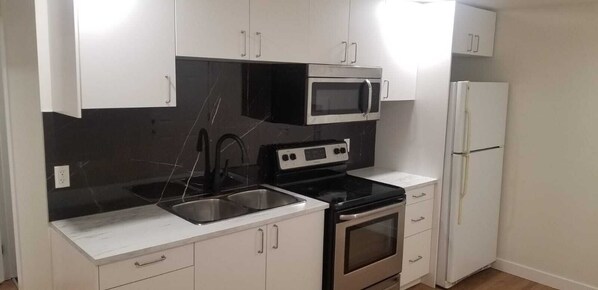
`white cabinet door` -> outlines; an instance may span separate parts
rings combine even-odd
[[[250,58],[254,60],[288,62],[307,62],[309,58],[309,20],[310,2],[305,0],[250,0],[251,50]]]
[[[418,46],[421,42],[418,38],[420,34],[417,29],[421,4],[402,0],[387,0],[384,19],[384,23],[382,29],[384,37],[383,89],[382,96],[383,101],[415,100],[418,67],[419,61],[419,48]]]
[[[384,19],[385,0],[351,0],[349,34],[349,47],[348,54],[349,64],[363,66],[382,66],[383,60],[383,41],[384,37],[382,31],[382,27]]]
[[[261,228],[256,228],[196,243],[195,246],[195,289],[200,290],[228,290],[233,289],[256,290],[264,290],[265,286],[266,256],[266,227]]]
[[[194,282],[193,277],[194,273],[193,267],[189,267],[183,269],[150,278],[115,288],[112,290],[162,290],[166,289],[173,290],[194,290]]]
[[[494,12],[465,5],[456,2],[455,7],[455,16],[453,42],[453,53],[482,56],[493,56],[494,39],[496,20],[496,13]]]
[[[310,53],[309,63],[338,64],[347,64],[348,60],[347,56],[348,44],[350,4],[350,0],[310,0],[310,23],[309,29],[310,45],[309,49]]]
[[[249,59],[249,0],[176,0],[176,27],[177,55],[182,56],[229,59]]]
[[[284,289],[287,290],[317,290],[322,288],[322,273],[324,218],[323,211],[311,214],[276,223],[268,226],[268,253],[267,257],[266,290],[272,290]]]
[[[75,0],[76,16],[78,27],[80,86],[83,108],[163,107],[176,105],[175,90],[175,0],[146,0],[142,1],[126,0]]]
[[[475,40],[476,44],[474,51],[476,55],[489,57],[493,56],[494,41],[495,37],[496,18],[496,14],[495,12],[479,9],[478,14],[478,22],[476,26],[477,30],[476,31],[478,36]]]

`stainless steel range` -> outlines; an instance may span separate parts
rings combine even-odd
[[[330,203],[330,207],[326,212],[325,227],[323,289],[347,290],[356,289],[399,289],[402,264],[405,205],[405,191],[401,188],[347,175],[346,170],[349,157],[346,143],[341,141],[319,141],[307,143],[264,146],[261,152],[263,175],[270,183],[287,190]]]

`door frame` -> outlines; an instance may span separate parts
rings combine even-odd
[[[2,14],[0,17],[0,119],[4,120],[1,124],[6,124],[0,128],[0,242],[3,246],[4,254],[0,254],[0,282],[17,276],[14,228],[12,210],[12,204],[8,154],[8,138],[7,129],[8,123],[6,111],[7,94],[6,81],[6,71],[4,49],[4,31]]]

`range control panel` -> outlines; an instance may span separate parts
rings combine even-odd
[[[291,148],[281,149],[277,150],[278,163],[281,170],[284,170],[300,168],[331,163],[344,162],[348,161],[348,152],[347,145],[344,141],[337,143],[333,143],[324,145],[305,147]]]

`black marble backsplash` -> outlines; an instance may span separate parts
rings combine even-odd
[[[263,68],[264,64],[256,64],[179,59],[176,64],[177,106],[173,108],[140,108],[83,110],[83,118],[77,119],[55,113],[43,113],[50,220],[54,220],[140,205],[144,203],[122,189],[122,185],[147,180],[164,180],[174,171],[175,176],[189,175],[197,159],[196,171],[203,171],[203,159],[207,156],[197,155],[196,146],[199,128],[207,128],[213,149],[219,136],[231,132],[241,137],[246,144],[249,164],[256,164],[260,146],[265,144],[297,142],[330,139],[351,139],[350,161],[348,165],[350,169],[373,166],[376,122],[365,122],[308,126],[298,126],[268,122],[270,106],[259,99],[246,98],[249,90],[259,95],[260,88],[246,86],[251,71]],[[70,165],[71,187],[64,189],[55,189],[53,172],[56,165]],[[222,154],[222,160],[229,159],[232,167],[240,165],[240,152],[236,145],[230,144]],[[246,117],[248,111],[260,113],[252,114],[253,118]]]

